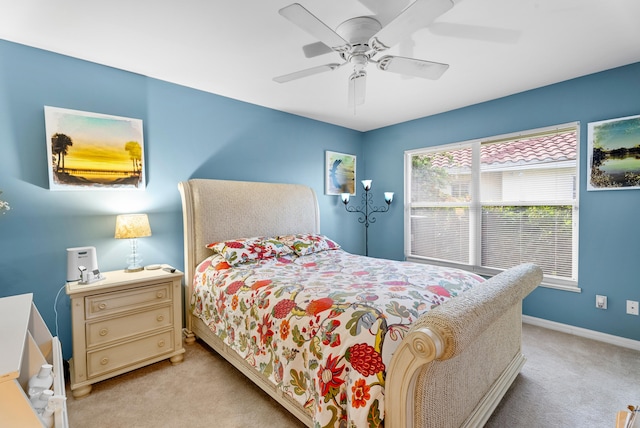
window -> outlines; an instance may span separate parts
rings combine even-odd
[[[486,274],[492,274],[524,262],[534,262],[544,270],[546,285],[577,290],[578,212],[578,123],[564,125],[487,139],[408,151],[405,155],[406,200],[409,205],[405,217],[406,245],[405,252],[408,259],[462,267]]]

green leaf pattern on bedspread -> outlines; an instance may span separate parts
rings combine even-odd
[[[199,265],[195,277],[191,308],[220,338],[288,395],[299,402],[312,416],[316,427],[375,427],[383,425],[385,371],[392,354],[412,323],[423,313],[482,282],[481,277],[464,271],[414,263],[384,260],[354,255],[336,248],[299,257],[293,254],[231,266],[218,255],[212,256]]]

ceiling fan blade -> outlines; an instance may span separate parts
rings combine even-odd
[[[306,58],[311,58],[333,52],[333,49],[321,42],[314,43],[303,46],[303,51]]]
[[[350,44],[340,36],[323,22],[298,3],[295,3],[278,10],[281,15],[302,29],[315,37],[327,46],[338,52],[348,51]]]
[[[427,27],[437,18],[453,7],[453,2],[450,0],[416,0],[405,9],[387,25],[383,28],[369,40],[369,46],[378,51],[385,50],[398,43],[409,35],[421,28]]]
[[[391,1],[387,0],[359,0],[359,2],[373,13],[380,22],[389,22],[398,15],[399,11],[402,11],[412,1],[408,0],[395,0]]]
[[[354,108],[355,106],[364,104],[365,99],[366,87],[366,72],[363,70],[359,71],[355,71],[349,78],[349,83],[348,104],[349,108]]]
[[[410,58],[394,56],[383,56],[377,63],[378,68],[381,70],[417,77],[434,80],[438,80],[447,69],[448,69],[449,65],[440,63],[421,60]]]
[[[441,22],[436,22],[429,26],[429,31],[434,34],[444,36],[458,38],[471,39],[491,42],[513,44],[517,42],[521,35],[521,31],[502,28],[494,28],[482,26],[460,24]]]
[[[280,83],[284,83],[317,74],[328,71],[334,70],[340,67],[343,64],[334,63],[318,66],[288,74],[280,76],[273,78],[274,81]]]

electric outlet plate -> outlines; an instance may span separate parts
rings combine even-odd
[[[639,315],[639,303],[640,302],[636,301],[626,300],[627,306],[627,314],[635,315]]]
[[[607,296],[601,295],[596,295],[596,308],[601,309],[607,309]]]

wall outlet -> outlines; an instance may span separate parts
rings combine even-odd
[[[635,315],[639,315],[639,303],[640,302],[636,301],[627,300],[626,302],[627,304],[627,308],[626,313],[628,314]]]
[[[596,295],[596,307],[600,309],[607,309],[607,296],[600,295]]]

